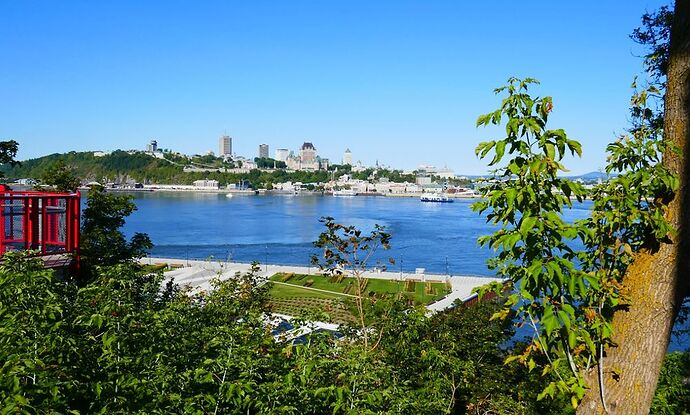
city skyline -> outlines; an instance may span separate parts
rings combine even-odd
[[[359,2],[314,4],[309,2],[232,4],[210,1],[191,8],[183,3],[52,4],[47,2],[0,4],[0,48],[9,65],[0,66],[0,87],[5,98],[0,104],[0,139],[15,139],[20,143],[19,160],[58,152],[139,148],[153,138],[163,147],[191,154],[218,150],[218,136],[233,136],[233,153],[254,156],[260,143],[272,149],[297,148],[304,142],[318,142],[319,154],[338,163],[346,146],[367,166],[379,162],[406,170],[423,163],[450,167],[460,174],[484,174],[487,163],[476,159],[473,149],[479,142],[494,138],[499,129],[475,129],[476,116],[495,109],[501,101],[491,91],[511,76],[531,76],[543,81],[534,93],[554,96],[553,128],[561,128],[583,143],[584,158],[564,161],[574,174],[596,171],[605,165],[604,147],[627,127],[630,84],[642,68],[642,49],[628,38],[644,11],[654,9],[665,2],[638,0],[621,5],[589,2],[558,4],[532,1],[521,4],[521,14],[512,13],[512,3],[464,4],[453,2]],[[520,21],[520,33],[511,28]]]

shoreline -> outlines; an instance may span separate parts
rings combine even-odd
[[[245,190],[223,189],[204,189],[168,188],[106,188],[106,192],[129,193],[177,193],[200,194],[218,194],[269,196],[312,197],[318,196],[323,197],[354,198],[359,197],[377,197],[400,198],[419,198],[424,195],[435,194],[434,192],[396,193],[379,193],[375,192],[363,193],[348,197],[336,196],[329,192],[315,192],[307,191],[297,192],[274,190]],[[478,199],[482,197],[476,194],[468,195],[453,193],[443,193],[443,195],[453,199]],[[79,191],[88,191],[88,188],[80,188]]]
[[[138,262],[145,265],[167,264],[177,266],[177,269],[184,268],[201,267],[220,271],[225,270],[241,270],[241,272],[251,269],[252,263],[218,260],[209,260],[162,257],[142,257]],[[363,273],[363,277],[367,278],[397,280],[412,280],[438,282],[446,282],[455,279],[479,279],[488,281],[500,279],[493,277],[476,275],[450,274],[440,274],[423,271],[422,273],[393,271],[371,270]],[[322,274],[319,267],[315,266],[294,265],[288,264],[268,264],[256,263],[259,268],[259,273],[268,273],[272,275],[276,273],[285,272],[289,272],[312,275],[318,275]]]

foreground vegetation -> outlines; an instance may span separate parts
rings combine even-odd
[[[554,410],[555,402],[536,402],[534,397],[543,381],[519,366],[502,366],[506,353],[500,346],[512,336],[510,326],[499,322],[485,323],[499,305],[492,302],[426,318],[422,309],[404,307],[396,302],[380,300],[369,305],[367,311],[381,337],[377,347],[364,350],[356,329],[344,327],[345,338],[337,341],[325,334],[315,334],[304,344],[297,345],[273,336],[265,317],[270,310],[266,286],[259,286],[253,273],[214,283],[215,291],[191,295],[170,285],[161,292],[162,275],[145,271],[133,264],[99,268],[91,283],[81,287],[56,279],[52,272],[43,270],[39,260],[9,256],[0,267],[0,362],[0,403],[5,413],[25,412],[134,413],[406,413],[413,414],[462,413],[471,408],[519,408],[521,413],[542,413]]]

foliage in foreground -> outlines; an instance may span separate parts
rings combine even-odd
[[[495,91],[506,95],[499,109],[478,118],[477,125],[505,124],[506,137],[479,144],[476,151],[481,158],[494,154],[488,165],[496,167],[497,182],[484,189],[485,198],[472,207],[479,212],[487,212],[487,221],[500,227],[495,233],[480,239],[481,244],[490,246],[499,253],[489,265],[507,279],[512,290],[504,309],[494,316],[504,318],[515,308],[519,319],[532,327],[534,335],[531,345],[521,354],[515,354],[507,360],[519,360],[531,370],[539,366],[534,356],[544,357],[543,373],[555,373],[556,378],[539,397],[561,395],[570,396],[573,407],[577,407],[588,386],[583,373],[598,365],[601,374],[606,348],[613,346],[611,321],[614,312],[626,305],[621,289],[622,278],[631,262],[633,253],[662,241],[673,231],[664,218],[664,203],[679,183],[661,164],[661,155],[668,147],[660,138],[660,130],[647,106],[647,96],[657,90],[637,92],[633,98],[634,125],[630,132],[608,146],[609,162],[606,172],[617,175],[593,190],[593,205],[591,218],[568,224],[563,217],[563,210],[572,207],[572,198],[582,202],[584,192],[580,185],[558,176],[559,172],[567,171],[561,162],[567,153],[581,155],[580,143],[569,138],[562,129],[547,129],[547,121],[553,106],[551,97],[535,98],[528,93],[529,86],[538,82],[532,79],[522,80],[511,78],[506,86]],[[583,249],[574,249],[579,244]]]
[[[95,279],[83,288],[58,280],[35,260],[8,255],[0,268],[0,412],[5,413],[227,413],[248,414],[398,413],[419,414],[463,413],[561,413],[558,403],[538,403],[534,398],[544,383],[518,365],[503,366],[506,353],[501,346],[513,335],[507,324],[486,321],[501,305],[492,301],[427,318],[421,309],[405,309],[401,304],[380,302],[369,311],[389,316],[369,327],[382,333],[378,346],[365,348],[356,327],[342,329],[345,337],[339,340],[321,332],[305,338],[297,345],[284,336],[276,335],[267,319],[267,285],[260,285],[254,272],[224,281],[216,281],[212,292],[190,293],[169,284],[161,290],[162,276],[145,272],[133,263],[97,269]]]

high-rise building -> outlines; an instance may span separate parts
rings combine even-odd
[[[287,161],[289,155],[289,151],[290,150],[281,148],[282,149],[276,149],[275,152],[275,157],[274,155],[275,160],[285,162]]]
[[[232,155],[232,137],[231,137],[227,135],[224,135],[220,137],[219,142],[219,157],[228,156]]]
[[[149,152],[156,152],[157,150],[157,141],[155,140],[151,140],[147,147],[146,151]]]
[[[349,148],[345,151],[343,158],[343,164],[346,165],[352,165],[352,154]]]
[[[269,156],[269,146],[266,144],[260,144],[259,147],[259,158],[268,158]]]

